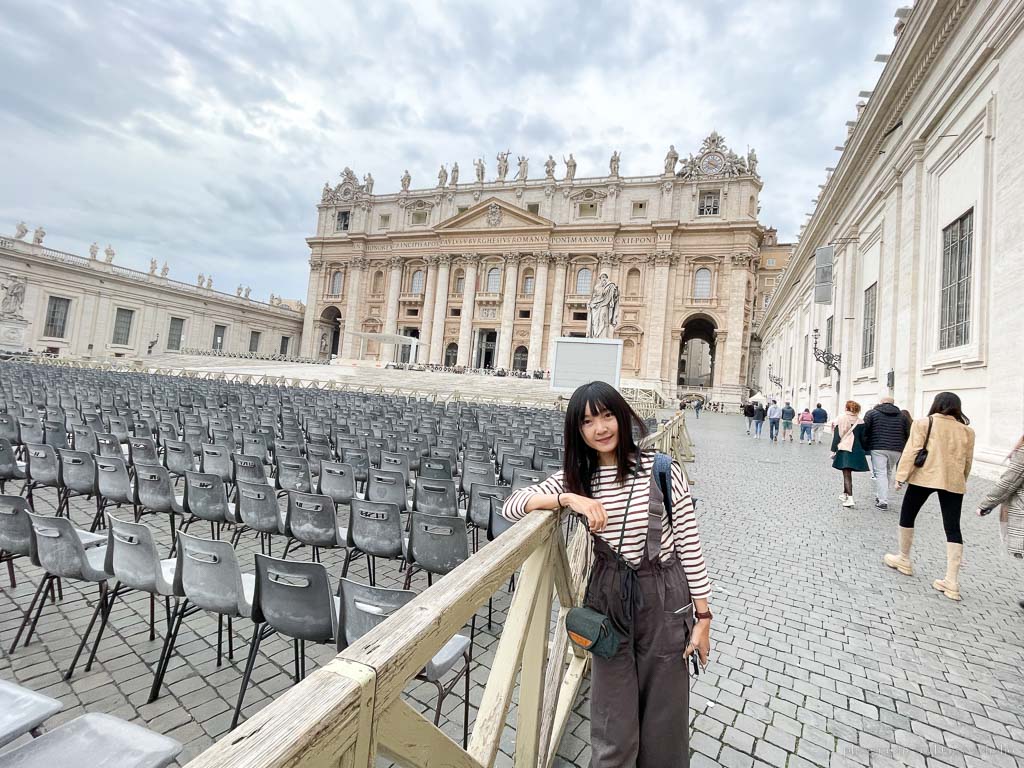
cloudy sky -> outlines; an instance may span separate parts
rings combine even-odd
[[[4,0],[0,26],[0,232],[12,231],[17,220],[46,226],[46,245],[85,254],[90,242],[114,245],[119,263],[145,270],[151,258],[170,263],[172,277],[192,282],[199,271],[214,275],[215,287],[232,292],[239,282],[253,286],[254,296],[305,297],[308,251],[303,238],[312,232],[321,187],[348,164],[360,175],[372,171],[378,192],[395,191],[403,169],[410,169],[414,187],[435,183],[439,164],[457,161],[468,178],[474,157],[484,155],[491,175],[497,150],[529,155],[536,175],[545,156],[575,153],[579,177],[604,173],[611,150],[621,151],[623,175],[657,174],[670,142],[685,156],[716,128],[738,153],[756,147],[764,180],[761,220],[793,238],[829,165],[834,165],[860,90],[871,90],[882,69],[873,57],[892,48],[895,0],[570,1],[465,2],[166,0]]]

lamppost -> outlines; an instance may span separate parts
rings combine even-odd
[[[770,382],[779,388],[781,394],[783,380],[781,376],[774,376],[772,372],[773,372],[773,367],[771,362],[768,367],[768,378]]]
[[[813,344],[813,354],[816,360],[824,365],[828,369],[836,371],[836,381],[835,392],[838,396],[840,389],[841,373],[840,369],[841,355],[830,350],[818,348],[819,331],[816,327],[812,332]]]

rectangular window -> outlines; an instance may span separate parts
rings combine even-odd
[[[834,326],[833,323],[834,319],[831,315],[826,321],[825,350],[832,351],[833,345],[833,330]]]
[[[381,214],[379,217],[379,229],[386,229],[390,228],[391,220],[391,214]]]
[[[335,231],[340,232],[349,230],[350,218],[350,211],[339,211],[337,214]]]
[[[250,335],[249,348],[249,353],[256,353],[259,351],[259,347],[261,335],[260,331],[251,331]]]
[[[647,213],[647,201],[634,201],[632,204],[632,217],[645,217]]]
[[[776,265],[776,259],[774,258],[768,258],[766,262],[766,266],[769,267],[775,267]]]
[[[973,209],[943,230],[943,248],[940,303],[939,348],[946,349],[966,345],[970,338],[970,300],[972,259]]]
[[[531,318],[532,310],[526,309],[522,309],[518,311],[518,317],[521,319],[527,319]]]
[[[861,368],[871,367],[874,363],[875,330],[877,281],[864,291],[864,307],[862,341],[862,355]]]
[[[701,194],[698,215],[702,216],[711,215],[718,215],[720,206],[719,203],[720,199],[718,190],[711,192],[705,192]]]
[[[406,315],[409,317],[419,317],[419,308],[407,308]]]
[[[413,211],[411,217],[411,221],[413,225],[423,225],[427,223],[427,218],[428,214],[424,211]]]
[[[216,351],[222,351],[224,348],[224,343],[227,329],[225,325],[214,325],[212,344],[212,349]]]
[[[461,308],[455,307],[450,308],[450,317],[461,317]]]
[[[184,324],[185,320],[183,318],[171,317],[169,322],[168,335],[166,350],[176,351],[180,350],[182,341]]]
[[[458,206],[457,209],[457,214],[459,214],[463,213],[468,210],[468,206]]]
[[[64,338],[67,330],[67,320],[69,312],[71,300],[66,298],[58,297],[49,297],[44,330],[44,337]]]
[[[527,211],[530,213],[539,215],[539,203],[527,203]]]
[[[289,351],[290,337],[288,336],[282,336],[280,340],[279,351],[279,355],[287,355]]]
[[[572,312],[572,319],[575,321],[586,321],[588,318],[588,312]]]
[[[597,208],[597,204],[592,202],[582,202],[578,204],[578,218],[596,218],[598,214]]]
[[[115,318],[114,329],[112,339],[112,343],[118,345],[128,345],[130,338],[134,311],[122,308],[117,308]]]

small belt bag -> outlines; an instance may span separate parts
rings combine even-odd
[[[929,454],[927,446],[930,438],[930,434],[932,426],[932,417],[929,415],[929,422],[924,447],[918,450],[914,459],[914,466],[919,468],[924,466]]]

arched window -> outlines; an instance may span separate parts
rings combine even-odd
[[[486,292],[500,292],[501,276],[501,271],[498,267],[493,267],[487,271],[486,286]]]
[[[522,291],[524,295],[533,295],[534,293],[535,279],[532,270],[527,269],[524,273],[523,280],[523,286]]]
[[[342,291],[343,281],[343,273],[340,271],[335,271],[332,275],[331,279],[330,290],[331,295],[340,295]]]
[[[447,345],[444,357],[444,366],[448,367],[452,367],[456,366],[458,357],[458,347],[457,343],[453,342]]]
[[[696,299],[706,299],[711,298],[712,274],[710,269],[704,268],[700,268],[695,272],[694,280],[693,297]]]
[[[626,295],[633,297],[640,295],[640,270],[633,268],[627,272],[626,287]]]
[[[576,283],[575,294],[587,294],[591,293],[592,287],[592,271],[588,268],[584,267],[579,270],[576,277]]]
[[[454,275],[452,287],[452,293],[459,295],[464,294],[465,282],[465,277],[463,269],[458,269]]]
[[[372,282],[372,288],[371,292],[374,294],[379,294],[383,293],[383,284],[384,276],[383,272],[378,270],[374,274]]]
[[[424,290],[424,272],[421,270],[417,270],[412,274],[411,283],[411,292],[414,294],[422,294]]]
[[[524,346],[518,346],[515,350],[513,354],[512,369],[518,371],[526,371],[528,356],[528,349]]]

